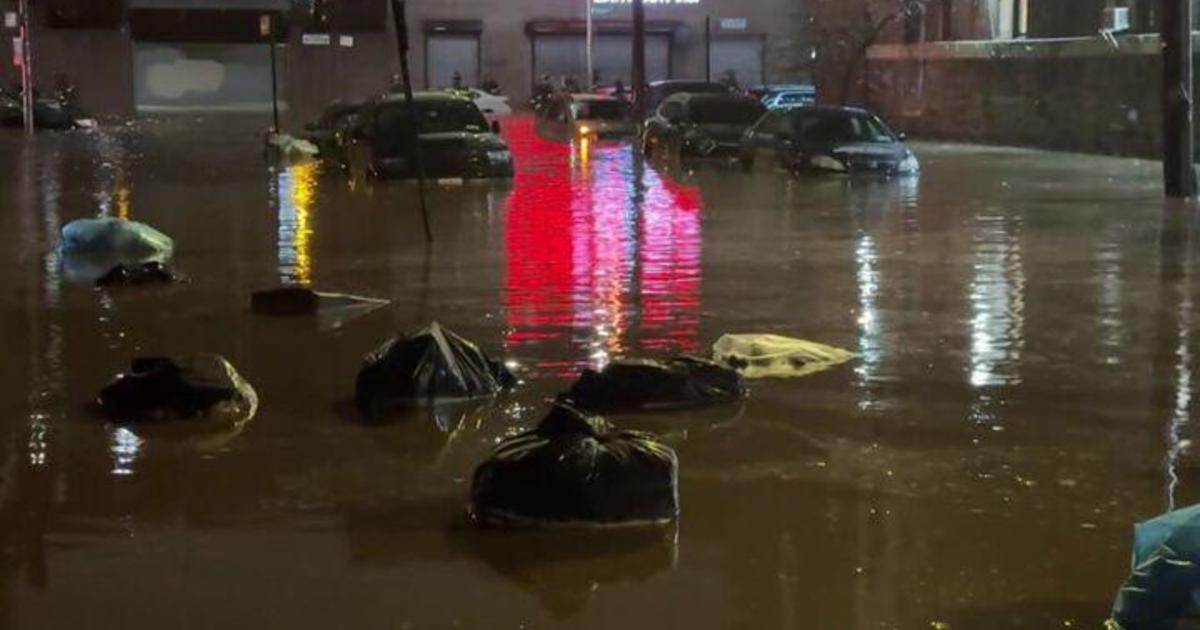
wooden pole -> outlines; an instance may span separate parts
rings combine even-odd
[[[1167,197],[1186,198],[1197,196],[1197,181],[1194,166],[1194,130],[1193,99],[1194,87],[1192,53],[1192,13],[1191,0],[1162,0],[1163,14],[1161,35],[1163,46],[1163,91],[1162,98],[1164,133],[1163,156],[1164,189]]]
[[[425,168],[420,137],[420,130],[422,121],[414,103],[409,58],[409,43],[405,10],[406,0],[392,0],[392,10],[400,60],[405,102],[410,118],[411,137],[416,166],[419,202],[423,223],[426,243],[431,243],[433,239],[430,227],[425,189]]]
[[[640,126],[646,118],[646,102],[645,43],[645,13],[643,0],[633,0],[632,5],[633,28],[632,75],[635,117],[635,122]]]

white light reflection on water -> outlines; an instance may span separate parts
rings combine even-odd
[[[43,248],[40,304],[32,304],[35,311],[42,314],[31,319],[31,328],[35,341],[30,359],[31,387],[29,394],[27,423],[29,434],[26,453],[29,464],[35,467],[46,466],[49,458],[51,429],[53,418],[50,411],[62,394],[62,359],[64,342],[62,326],[56,317],[61,303],[62,277],[59,255],[56,248],[61,228],[61,186],[57,160],[51,158],[60,156],[56,153],[38,161],[40,203],[29,205],[31,211],[41,211],[41,239],[26,239],[32,244],[39,244]]]
[[[1190,441],[1182,437],[1190,421],[1190,415],[1193,397],[1193,375],[1192,362],[1193,358],[1190,344],[1193,321],[1193,301],[1192,297],[1190,265],[1185,265],[1179,290],[1183,293],[1178,313],[1177,345],[1175,351],[1174,377],[1175,381],[1173,403],[1168,428],[1166,461],[1168,482],[1167,493],[1167,512],[1176,509],[1176,496],[1180,481],[1177,472],[1178,461],[1190,445]]]
[[[1099,311],[1100,338],[1104,364],[1109,365],[1117,365],[1121,363],[1121,353],[1125,346],[1124,332],[1125,328],[1122,306],[1123,278],[1123,249],[1118,239],[1126,226],[1119,224],[1110,224],[1096,244],[1096,257],[1100,284],[1099,289]]]
[[[980,217],[975,238],[972,278],[969,287],[969,300],[971,312],[969,353],[969,383],[977,392],[976,402],[972,406],[971,418],[976,422],[990,424],[998,421],[991,407],[993,389],[1021,383],[1020,364],[1025,345],[1024,329],[1026,280],[1021,247],[1022,222],[1019,217],[991,215]]]
[[[134,466],[138,459],[143,445],[143,440],[131,431],[122,427],[116,427],[111,431],[110,442],[110,451],[113,463],[111,473],[116,476],[127,476],[134,474]]]
[[[856,278],[859,296],[859,314],[857,322],[860,330],[858,351],[859,357],[855,371],[864,390],[869,391],[866,386],[872,382],[877,375],[881,358],[882,344],[880,336],[877,301],[880,285],[880,274],[878,268],[878,252],[874,237],[862,234],[855,249]],[[866,410],[874,406],[874,401],[865,393],[859,404],[860,409]]]
[[[281,282],[306,286],[311,286],[314,261],[312,249],[313,226],[312,219],[318,183],[319,165],[311,161],[293,165],[278,170],[272,184],[270,192],[271,200],[276,206],[278,219],[277,236],[277,249],[278,269]]]

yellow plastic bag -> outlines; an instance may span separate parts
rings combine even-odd
[[[722,336],[713,346],[713,359],[719,364],[738,371],[746,378],[792,378],[810,375],[847,362],[856,355],[843,349],[815,342],[769,334],[732,334]]]

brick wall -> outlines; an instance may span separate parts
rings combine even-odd
[[[897,128],[915,136],[1110,154],[1155,157],[1161,145],[1160,91],[1161,69],[1157,35],[1119,37],[1120,47],[1116,50],[1098,38],[1060,41],[972,42],[925,44],[913,46],[884,45],[873,48],[867,68],[870,90],[864,101]]]

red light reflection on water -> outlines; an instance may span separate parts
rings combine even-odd
[[[574,146],[542,140],[535,132],[531,118],[514,118],[506,123],[506,132],[518,169],[506,214],[505,241],[507,263],[504,297],[508,348],[565,340],[574,352],[567,360],[540,362],[539,368],[571,374],[586,366],[603,364],[612,357],[697,351],[701,282],[701,197],[699,190],[662,178],[652,169],[638,164],[629,145],[594,145],[584,142]]]

